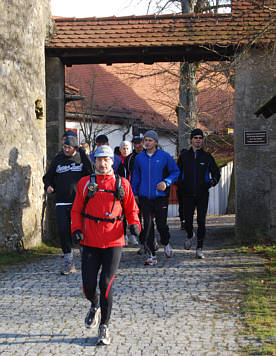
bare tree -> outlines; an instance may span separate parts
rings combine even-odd
[[[189,134],[191,130],[197,126],[198,122],[197,100],[198,90],[197,84],[198,82],[198,73],[199,63],[189,63],[186,61],[180,63],[178,78],[179,84],[179,101],[176,108],[176,111],[178,119],[178,131],[177,146],[180,152],[182,148],[187,148],[189,141]],[[199,13],[206,12],[212,12],[216,13],[222,10],[225,11],[231,6],[231,0],[146,0],[148,14],[153,12],[159,14],[171,12],[176,13],[188,13],[195,12]],[[161,70],[159,74],[163,74]],[[205,79],[202,74],[202,79]]]
[[[122,132],[122,139],[124,140],[129,132],[135,120],[129,119],[124,121],[123,127],[117,128],[112,127],[108,122],[112,113],[112,105],[111,105],[100,113],[95,107],[95,91],[97,75],[95,72],[85,80],[78,75],[76,82],[74,80],[71,76],[71,71],[68,73],[67,84],[76,86],[80,83],[85,84],[86,90],[85,92],[78,88],[78,98],[82,97],[82,100],[75,101],[71,101],[67,108],[67,116],[78,120],[85,142],[87,142],[92,150],[94,150],[96,146],[96,138],[98,135],[103,133],[109,135],[117,131]]]

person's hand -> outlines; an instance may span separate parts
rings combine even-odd
[[[72,240],[74,244],[79,244],[81,240],[82,242],[83,238],[83,235],[81,230],[77,230],[75,231],[74,231],[72,236]]]
[[[217,181],[215,179],[211,179],[210,182],[210,186],[213,187],[217,184]]]
[[[48,186],[47,191],[48,194],[50,194],[54,192],[54,188],[52,186]]]
[[[138,237],[140,234],[140,230],[138,225],[136,224],[131,224],[130,226],[129,224],[130,233],[135,236]]]
[[[158,183],[156,187],[157,189],[157,190],[161,191],[165,191],[167,187],[166,182],[162,181]]]

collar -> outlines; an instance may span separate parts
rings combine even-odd
[[[112,169],[108,172],[104,174],[96,170],[95,169],[95,173],[96,175],[107,176],[114,175],[114,172],[112,168],[110,168]]]

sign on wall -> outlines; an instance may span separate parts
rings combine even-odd
[[[268,140],[267,131],[244,131],[244,145],[263,145],[268,143]]]

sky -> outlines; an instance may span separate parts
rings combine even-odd
[[[137,1],[139,0],[51,0],[52,16],[77,17],[99,17],[120,16],[141,15],[145,15],[147,11],[147,1],[143,0]]]

